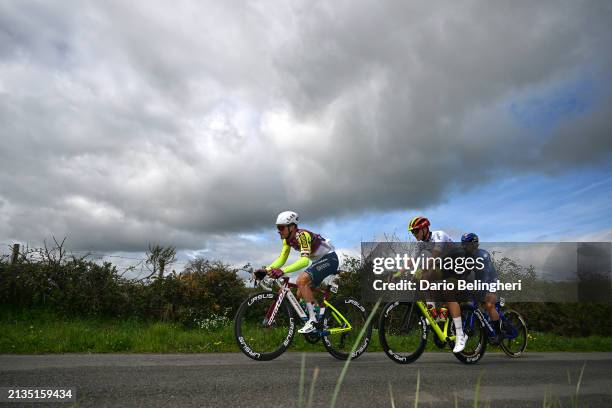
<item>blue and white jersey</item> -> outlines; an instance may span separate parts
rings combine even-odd
[[[476,280],[480,280],[484,282],[495,282],[497,279],[497,274],[494,266],[493,261],[488,251],[478,248],[470,257],[475,259],[478,258],[483,258],[484,268],[474,270],[475,274],[474,277]]]

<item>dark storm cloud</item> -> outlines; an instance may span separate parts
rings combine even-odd
[[[151,241],[199,249],[213,234],[251,230],[270,225],[278,211],[293,207],[312,220],[376,209],[417,208],[440,202],[450,188],[470,188],[510,173],[561,171],[609,159],[611,151],[612,67],[608,43],[612,33],[611,5],[604,2],[553,2],[494,4],[483,2],[451,2],[431,8],[416,2],[316,2],[290,3],[196,2],[180,1],[172,4],[147,2],[57,3],[4,2],[0,7],[0,164],[0,240],[38,241],[51,235],[68,235],[77,249],[141,250]],[[550,93],[564,84],[585,76],[597,91],[585,110],[561,119],[541,132],[526,128],[511,115],[510,104],[540,93]]]

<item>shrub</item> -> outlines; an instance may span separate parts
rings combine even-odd
[[[76,258],[55,260],[41,258],[23,257],[18,263],[10,264],[0,259],[0,304],[15,309],[43,308],[53,310],[66,315],[124,317],[132,317],[184,322],[196,319],[204,319],[214,315],[231,315],[247,294],[247,290],[235,270],[219,262],[200,261],[201,268],[187,268],[185,272],[158,277],[143,281],[126,279],[119,276],[115,266],[109,263],[99,265],[89,260]]]

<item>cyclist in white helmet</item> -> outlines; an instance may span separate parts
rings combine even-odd
[[[429,231],[430,222],[427,218],[420,216],[415,216],[409,223],[408,229],[413,235],[417,241],[434,243],[432,253],[432,257],[439,257],[442,253],[446,244],[453,242],[449,235],[443,231]],[[462,327],[461,312],[459,303],[455,301],[446,302],[454,324],[456,337],[453,353],[457,353],[464,350],[468,337],[463,331]]]
[[[338,273],[339,261],[332,243],[320,235],[298,227],[299,217],[297,213],[292,211],[284,211],[279,214],[276,221],[276,225],[283,244],[280,256],[264,269],[257,271],[266,273],[273,278],[280,278],[283,274],[294,272],[307,267],[305,271],[299,275],[296,282],[299,290],[298,295],[302,297],[306,303],[309,315],[309,319],[299,333],[309,333],[315,331],[316,316],[314,298],[312,288],[318,286],[327,276]],[[284,266],[290,253],[291,247],[300,252],[300,259],[288,266]]]

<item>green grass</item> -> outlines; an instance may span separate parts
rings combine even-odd
[[[550,352],[555,351],[588,352],[597,351],[608,352],[612,351],[612,337],[595,336],[583,337],[576,337],[562,336],[555,334],[536,332],[530,332],[528,336],[527,352],[532,351]]]
[[[18,313],[1,313],[0,318],[0,353],[23,353],[106,352],[160,353],[169,352],[235,352],[239,351],[235,343],[232,324],[226,325],[215,330],[187,329],[176,323],[148,322],[130,319],[64,318],[48,312],[22,312]],[[595,336],[587,337],[570,337],[544,333],[531,333],[526,351],[612,351],[612,338]],[[297,332],[289,351],[325,351],[321,342],[314,345],[308,343]],[[375,329],[368,351],[381,351]],[[427,351],[441,351],[429,340],[427,347]],[[489,346],[488,351],[500,349]]]

